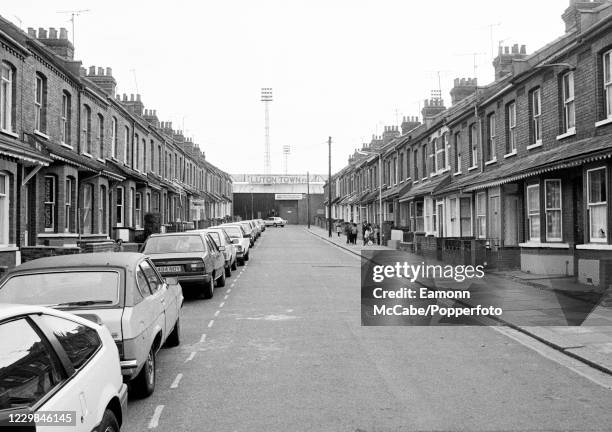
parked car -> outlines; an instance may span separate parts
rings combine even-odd
[[[243,266],[245,262],[249,260],[250,256],[250,236],[244,229],[241,225],[223,225],[221,226],[215,226],[210,228],[218,228],[222,229],[227,233],[230,238],[236,249],[236,256],[238,265]]]
[[[223,254],[225,258],[225,276],[230,278],[232,270],[237,270],[237,263],[236,248],[226,231],[221,228],[209,228],[200,231],[208,233],[219,249]]]
[[[148,238],[143,247],[143,253],[150,256],[162,275],[176,277],[182,285],[194,285],[198,290],[199,296],[203,298],[213,298],[215,283],[219,287],[225,286],[225,259],[223,253],[219,250],[214,241],[208,234],[201,232],[178,232],[180,233],[154,234]]]
[[[246,222],[249,222],[255,231],[256,237],[257,238],[259,238],[261,235],[262,230],[258,223],[257,224],[256,220],[249,220]]]
[[[125,417],[127,402],[127,385],[123,383],[117,348],[107,328],[71,314],[39,306],[0,304],[0,430],[36,430],[88,432],[93,431],[118,432]],[[31,422],[21,428],[9,421],[26,415],[39,413],[41,411],[57,413],[57,426],[43,427],[38,421],[38,426]]]
[[[220,225],[223,226],[229,226],[234,225],[241,226],[247,234],[249,239],[250,247],[253,247],[256,240],[256,231],[252,225],[249,222],[245,221],[238,221],[240,222],[236,222]]]
[[[256,219],[256,222],[260,225],[262,232],[266,230],[266,228],[265,221],[262,219]]]
[[[282,218],[278,217],[269,217],[265,220],[265,224],[266,226],[270,226],[277,227],[277,226],[284,227],[287,223],[288,225],[288,221]]]
[[[176,280],[164,280],[147,257],[139,253],[122,252],[118,253],[98,253],[58,256],[33,260],[16,267],[0,282],[0,302],[43,305],[67,311],[104,325],[108,328],[118,348],[122,373],[126,382],[130,382],[130,391],[138,396],[145,397],[153,393],[156,380],[156,354],[163,345],[176,346],[180,344],[180,312],[183,302],[182,289]]]

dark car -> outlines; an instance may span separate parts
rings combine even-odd
[[[176,277],[183,287],[193,285],[198,289],[199,296],[203,298],[213,298],[215,282],[218,287],[225,286],[225,257],[208,234],[201,232],[182,232],[180,233],[154,234],[149,237],[143,247],[143,253],[149,256],[155,264],[162,275]]]

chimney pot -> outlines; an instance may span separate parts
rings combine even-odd
[[[28,27],[27,32],[28,36],[35,38],[36,38],[36,30],[34,28],[30,27]]]
[[[524,45],[521,45],[520,49],[520,53],[522,54],[526,54],[526,45],[522,44]]]
[[[65,40],[69,39],[68,38],[68,34],[67,29],[62,27],[61,29],[60,27],[60,39]]]
[[[139,103],[141,100],[141,95],[139,94],[136,95],[136,99]]]
[[[130,94],[130,101],[134,101],[134,94]]]
[[[112,76],[112,68],[108,67],[106,69],[106,75],[108,76]]]
[[[91,66],[89,67],[89,71],[88,75],[95,75],[96,67],[94,66]]]
[[[38,38],[41,39],[46,39],[47,37],[47,30],[41,27],[39,27],[38,32]]]
[[[512,47],[512,53],[515,54],[519,53],[519,51],[518,44],[514,44]]]
[[[104,69],[102,67],[98,67],[97,70],[98,75],[103,76],[104,74]]]
[[[58,34],[56,28],[51,27],[49,30],[49,39],[57,39]]]
[[[86,68],[82,67],[80,67],[80,74],[81,76],[85,76],[87,73],[87,72]]]
[[[504,49],[504,54],[508,54],[510,53],[510,49],[509,46],[505,46]]]
[[[125,102],[129,101],[128,100],[127,94],[123,94],[123,101]]]

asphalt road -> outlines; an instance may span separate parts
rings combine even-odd
[[[250,262],[231,277],[226,287],[216,290],[212,300],[187,300],[183,309],[181,347],[161,350],[158,359],[158,381],[155,393],[146,400],[131,400],[124,431],[213,431],[217,432],[324,431],[501,430],[612,430],[612,392],[493,329],[485,327],[360,327],[360,279],[358,258],[308,233],[303,227],[269,228],[257,243]]]

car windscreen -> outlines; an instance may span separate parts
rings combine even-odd
[[[221,246],[221,240],[218,232],[212,231],[208,231],[208,233],[214,241],[215,242],[217,246]]]
[[[200,235],[174,235],[170,236],[166,236],[152,237],[147,240],[143,253],[147,254],[164,253],[178,253],[201,252],[205,252],[205,247]]]
[[[240,227],[238,226],[224,226],[223,228],[231,238],[241,238],[243,237],[243,233]]]
[[[15,303],[39,305],[88,306],[117,304],[119,300],[120,279],[117,271],[86,271],[64,270],[45,273],[17,274],[9,278],[0,288],[0,303]]]

